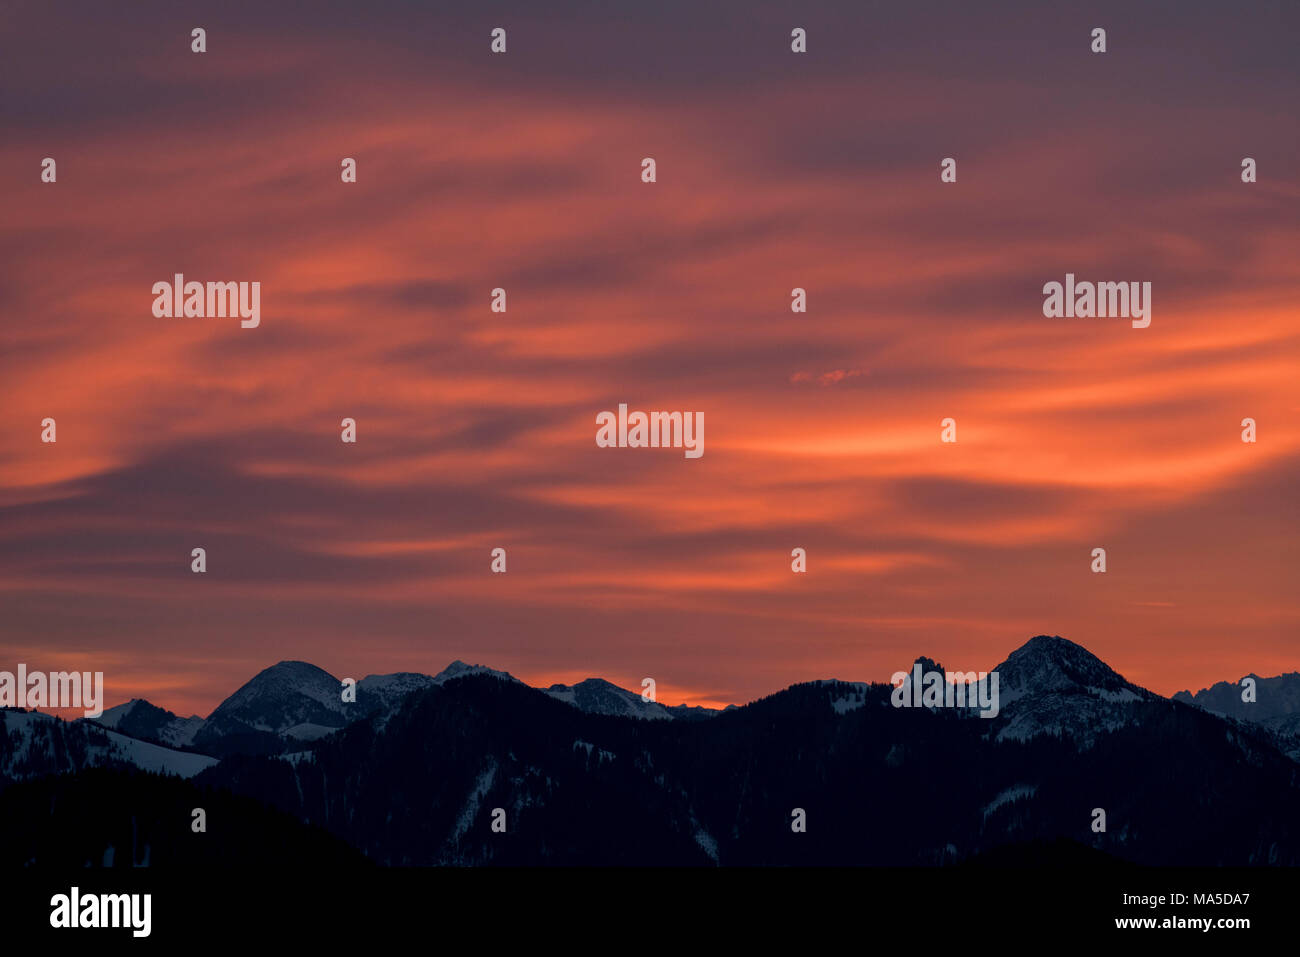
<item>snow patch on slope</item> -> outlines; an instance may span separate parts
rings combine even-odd
[[[179,751],[135,739],[106,728],[96,728],[77,722],[63,722],[54,716],[34,711],[5,710],[3,714],[5,732],[17,738],[9,765],[1,770],[11,779],[32,776],[22,770],[24,766],[50,767],[55,760],[54,741],[57,736],[85,742],[84,762],[79,766],[65,753],[65,763],[55,769],[59,772],[74,772],[85,766],[100,766],[120,762],[129,763],[143,770],[188,778],[217,763],[216,759],[204,755]]]

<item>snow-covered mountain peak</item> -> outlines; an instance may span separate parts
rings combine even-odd
[[[341,681],[318,667],[302,661],[282,661],[259,673],[218,706],[207,719],[208,726],[220,726],[235,722],[257,731],[276,733],[304,723],[340,728],[352,717],[341,697]]]
[[[1031,639],[1015,651],[995,669],[999,672],[1001,692],[1005,700],[1009,692],[1013,698],[1028,695],[1091,689],[1099,691],[1117,692],[1133,687],[1097,657],[1078,644],[1057,636],[1040,635]]]
[[[215,759],[201,754],[178,751],[109,730],[84,719],[66,722],[50,714],[18,709],[2,709],[0,713],[0,735],[7,736],[6,747],[0,750],[0,781],[25,779],[51,773],[75,772],[87,767],[131,765],[153,772],[190,777],[217,763]]]
[[[639,694],[629,691],[600,678],[589,678],[572,686],[556,684],[545,690],[546,694],[588,713],[633,717],[655,720],[672,718],[673,714],[668,708],[656,702],[645,702]]]
[[[1129,719],[1130,705],[1143,701],[1155,700],[1158,696],[1130,683],[1082,646],[1061,637],[1040,635],[1025,643],[998,666],[1000,716],[997,738],[1024,740],[1044,733],[1072,739],[1081,747],[1090,747],[1097,734],[1123,726]]]
[[[457,659],[431,679],[434,684],[441,684],[449,680],[471,674],[485,674],[494,676],[503,680],[514,681],[518,680],[508,673],[495,670],[479,664],[469,664]]]
[[[138,739],[158,741],[172,747],[183,747],[192,745],[195,737],[206,724],[198,715],[182,718],[143,699],[135,698],[125,703],[105,710],[99,718],[88,720]]]

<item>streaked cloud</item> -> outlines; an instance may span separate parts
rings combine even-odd
[[[10,12],[3,46],[12,123],[0,150],[7,209],[0,230],[0,650],[32,665],[104,669],[111,702],[144,695],[176,711],[205,713],[240,682],[279,658],[306,658],[341,675],[440,669],[455,656],[542,682],[654,675],[663,701],[745,701],[799,679],[885,679],[921,652],[960,668],[989,668],[1033,633],[1062,633],[1159,692],[1295,668],[1296,467],[1300,464],[1296,129],[1293,9],[1270,8],[1225,28],[1194,3],[1170,17],[1113,6],[1112,55],[1090,61],[1076,19],[1026,3],[1015,18],[957,3],[916,10],[810,5],[807,60],[785,56],[789,9],[762,4],[743,15],[671,3],[617,18],[599,4],[574,5],[568,29],[528,7],[513,13],[508,56],[488,57],[486,19],[387,4],[321,4],[304,18],[237,3],[210,15],[208,55],[187,52],[191,13],[149,3],[124,11],[72,3],[58,22],[35,3]],[[1042,318],[1041,285],[1065,274],[1153,281],[1153,324]],[[595,414],[618,405],[704,411],[706,455],[595,448]],[[152,318],[150,286],[179,272],[198,280],[260,280],[263,324]],[[1238,183],[1240,156],[1259,158],[1261,183]],[[508,575],[488,574],[489,549],[509,549]],[[358,158],[359,183],[338,183],[341,157]],[[59,160],[58,185],[37,182],[44,155]],[[207,576],[187,570],[194,545],[209,549]],[[58,418],[58,445],[38,442],[42,417]],[[938,183],[942,157],[958,158],[958,184]],[[789,573],[792,547],[808,548],[809,574]],[[1091,575],[1088,553],[1106,546],[1111,571]],[[639,161],[658,158],[659,183],[642,186]],[[342,417],[358,419],[358,444],[338,442]],[[938,443],[943,417],[957,418],[959,443]],[[808,314],[788,311],[792,287],[808,289]],[[1260,422],[1257,445],[1238,441],[1244,416]],[[495,286],[508,289],[507,314],[487,309]],[[1207,41],[1225,69],[1204,70]]]

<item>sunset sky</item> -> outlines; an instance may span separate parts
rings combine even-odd
[[[359,1],[315,4],[3,3],[0,18],[0,668],[103,670],[109,705],[134,697],[204,715],[255,672],[282,659],[305,659],[344,678],[478,661],[537,685],[598,675],[630,688],[653,676],[664,703],[736,704],[815,677],[884,681],[923,653],[956,670],[990,670],[1033,634],[1058,634],[1082,644],[1132,681],[1164,694],[1241,676],[1300,670],[1300,491],[1300,5],[1179,3],[723,3],[442,5]],[[1070,272],[1082,280],[1151,281],[1152,321],[1044,318],[1042,286]],[[151,286],[178,273],[199,281],[260,281],[262,321],[154,318]],[[596,414],[629,408],[704,412],[704,451],[596,448]],[[508,574],[489,572],[492,548],[508,549]],[[494,26],[508,30],[508,53],[488,52]],[[794,26],[808,30],[808,54],[789,52]],[[940,444],[940,419],[956,419],[958,443]],[[357,158],[358,183],[340,182],[341,158]],[[808,549],[808,574],[790,572],[793,547]],[[207,548],[208,573],[190,573],[193,547]],[[1095,26],[1108,29],[1108,53],[1089,52]],[[1107,548],[1108,573],[1090,572],[1092,548]],[[790,312],[794,286],[808,289],[808,313]],[[339,441],[344,416],[358,420],[357,444]],[[489,311],[492,288],[507,289],[508,313]],[[1259,182],[1241,183],[1241,158],[1257,160]],[[656,158],[658,182],[641,183],[641,158]],[[940,183],[942,158],[957,159],[957,183]],[[194,26],[207,29],[207,53],[189,51]],[[1242,418],[1258,421],[1258,443],[1240,441]],[[57,159],[57,184],[39,181],[45,156]],[[57,444],[39,441],[45,416],[57,419]]]

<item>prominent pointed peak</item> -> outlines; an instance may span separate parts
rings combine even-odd
[[[1126,686],[1127,682],[1104,662],[1081,645],[1059,636],[1038,635],[1014,651],[997,669],[1004,687],[1026,691],[1043,690],[1060,690],[1062,685],[1073,685],[1111,690]]]
[[[1032,637],[1019,648],[1017,652],[1032,652],[1038,654],[1045,654],[1073,656],[1082,656],[1098,660],[1094,655],[1081,645],[1058,635],[1047,635],[1043,634]]]
[[[1156,697],[1149,692],[1130,683],[1081,645],[1058,636],[1039,635],[1017,649],[995,670],[999,678],[1002,715],[1006,722],[998,733],[999,739],[1025,739],[1044,733],[1068,736],[1079,742],[1091,742],[1098,732],[1121,727],[1128,719],[1129,705]]]
[[[1151,692],[1130,683],[1084,646],[1057,635],[1041,635],[1031,638],[1016,649],[996,669],[1004,705],[1019,701],[1060,701],[1062,695],[1072,699],[1080,695],[1110,702],[1137,701],[1151,696]]]

